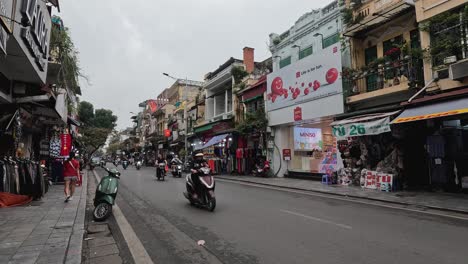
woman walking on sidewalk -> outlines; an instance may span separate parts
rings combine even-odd
[[[75,190],[76,182],[78,181],[80,164],[79,163],[75,158],[75,153],[71,152],[68,160],[64,162],[64,173],[65,187],[64,191],[66,197],[65,202],[67,202],[71,200]]]

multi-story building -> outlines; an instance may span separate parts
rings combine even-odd
[[[270,34],[270,49],[273,61],[273,72],[267,76],[267,110],[271,135],[268,141],[268,157],[272,162],[273,170],[280,177],[285,175],[293,177],[321,178],[322,174],[336,171],[340,166],[340,162],[337,156],[337,144],[330,125],[335,116],[343,113],[343,92],[341,74],[342,64],[346,66],[349,62],[349,55],[347,47],[341,47],[340,38],[342,23],[338,1],[334,1],[325,7],[311,11],[300,17],[290,29],[280,34]]]

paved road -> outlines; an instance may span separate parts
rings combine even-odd
[[[133,168],[122,171],[121,186],[117,202],[151,257],[155,263],[319,263],[323,264],[334,263],[438,263],[467,263],[468,221],[459,220],[332,199],[242,185],[233,183],[218,181],[216,191],[218,208],[212,213],[191,207],[182,195],[185,185],[184,179],[167,178],[166,182],[157,182],[154,177],[154,169],[147,168],[137,171]],[[197,245],[198,240],[206,240],[206,250]]]

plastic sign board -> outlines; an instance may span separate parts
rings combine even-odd
[[[317,150],[321,150],[323,145],[322,137],[322,133],[321,129],[315,128],[298,127],[294,127],[294,149],[297,150],[310,151]]]
[[[291,149],[283,149],[283,160],[288,161],[292,160],[291,159]]]
[[[319,99],[338,94],[342,92],[341,70],[342,68],[340,43],[337,43],[306,57],[272,73],[267,76],[267,111],[271,111]]]
[[[391,130],[390,125],[390,117],[379,119],[371,121],[363,122],[359,122],[346,124],[336,125],[333,126],[333,133],[336,138],[340,139],[344,139],[350,137],[362,136],[367,135],[376,135],[392,131]]]
[[[367,171],[365,175],[365,183],[364,187],[369,189],[373,189],[385,191],[391,191],[393,186],[393,175],[391,174],[385,173],[381,173],[374,171]]]
[[[302,121],[302,108],[298,106],[298,108],[297,106],[294,110],[294,121]]]

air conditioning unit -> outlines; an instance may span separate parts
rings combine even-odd
[[[449,68],[449,75],[450,79],[460,81],[467,77],[468,77],[468,58],[467,60],[461,61],[450,65]]]

